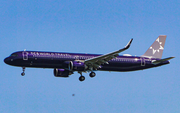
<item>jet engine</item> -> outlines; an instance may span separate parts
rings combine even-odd
[[[84,71],[88,68],[83,62],[77,61],[73,61],[73,70],[78,71]]]
[[[63,64],[63,66],[65,70],[74,71],[85,71],[83,70],[87,69],[87,67],[83,62],[79,61],[65,61]]]
[[[63,68],[64,66],[66,70],[72,71],[73,69],[73,62],[71,61],[65,61],[63,64]]]
[[[70,77],[68,76],[74,73],[68,70],[62,69],[56,69],[58,68],[54,69],[54,76],[57,77]]]

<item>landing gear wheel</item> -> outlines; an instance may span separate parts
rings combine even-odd
[[[85,79],[85,77],[84,76],[80,76],[79,79],[80,81],[84,81]]]
[[[23,76],[26,74],[23,72],[20,74]]]
[[[96,75],[96,73],[94,72],[92,72],[88,75],[91,77],[95,77]]]

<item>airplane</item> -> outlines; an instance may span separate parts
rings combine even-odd
[[[26,67],[37,68],[50,68],[54,69],[54,76],[57,77],[67,77],[77,71],[80,75],[79,80],[84,82],[85,78],[82,74],[84,72],[90,72],[89,76],[91,77],[95,77],[96,75],[95,71],[107,71],[124,72],[142,70],[146,69],[160,66],[165,65],[171,63],[167,60],[173,59],[175,57],[170,57],[162,59],[161,59],[164,48],[166,37],[166,35],[160,35],[148,49],[142,56],[133,56],[129,54],[125,54],[121,56],[118,54],[128,49],[132,43],[133,39],[131,39],[125,47],[119,50],[106,54],[103,55],[99,54],[88,54],[76,53],[54,52],[32,51],[27,51],[25,50],[12,53],[10,56],[4,59],[4,62],[9,65],[15,66],[22,67],[23,72],[21,74],[23,77],[25,74],[25,69]]]

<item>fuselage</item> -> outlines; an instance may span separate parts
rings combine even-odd
[[[51,68],[55,69],[56,68],[60,69],[64,69],[68,68],[64,65],[64,62],[69,61],[75,62],[76,64],[74,66],[72,71],[86,71],[89,69],[88,68],[78,68],[78,65],[84,65],[84,67],[85,67],[85,64],[83,64],[84,61],[91,58],[96,57],[101,55],[99,54],[89,54],[73,53],[51,52],[31,51],[18,51],[20,52],[15,52],[13,53],[8,57],[4,59],[4,62],[10,65],[14,66],[25,67],[44,68]],[[132,71],[141,70],[145,69],[159,66],[167,64],[169,64],[169,61],[166,61],[155,65],[151,62],[155,60],[161,60],[157,58],[151,58],[132,56],[117,56],[117,57],[112,59],[108,61],[108,65],[107,63],[102,64],[98,69],[95,70],[108,71],[124,71],[122,72],[128,71]]]
[[[9,65],[22,67],[23,71],[21,74],[23,77],[25,74],[25,68],[27,67],[40,68],[52,68],[54,73],[55,78],[56,77],[69,77],[69,75],[72,75],[76,70],[80,75],[79,80],[84,82],[85,78],[82,74],[84,72],[90,72],[89,75],[91,78],[96,76],[96,74],[94,71],[100,70],[101,71],[113,71],[124,72],[141,70],[160,66],[171,63],[167,60],[173,59],[175,57],[170,57],[162,59],[162,55],[166,38],[166,35],[160,35],[148,49],[142,56],[132,56],[127,54],[122,56],[119,56],[119,52],[120,53],[128,49],[132,43],[133,39],[130,40],[124,48],[111,52],[107,54],[88,54],[76,53],[54,52],[30,51],[20,51],[12,53],[10,56],[4,59],[4,62]]]

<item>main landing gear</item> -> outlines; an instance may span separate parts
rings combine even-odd
[[[96,73],[95,72],[91,72],[89,75],[91,78],[96,76]]]
[[[84,81],[85,79],[85,78],[82,74],[82,72],[78,72],[81,76],[79,78],[80,81]]]
[[[80,81],[84,81],[85,79],[85,77],[81,75],[79,78]]]
[[[82,74],[82,72],[78,72],[81,76],[79,78],[80,81],[84,81],[85,79],[85,78]],[[96,76],[96,73],[95,72],[91,72],[89,75],[91,78]]]
[[[21,74],[23,77],[25,74],[25,67],[22,67],[23,71]]]

